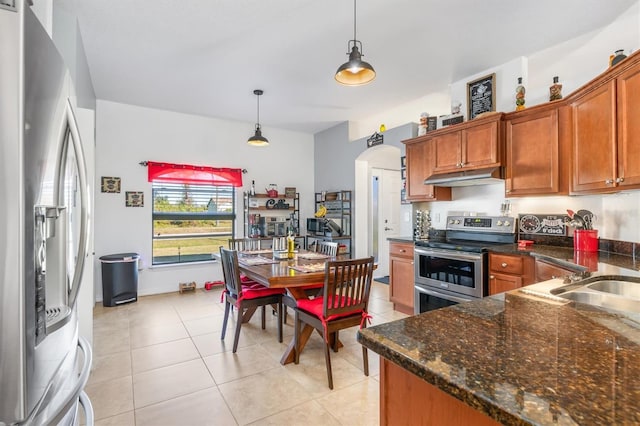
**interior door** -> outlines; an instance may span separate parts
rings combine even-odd
[[[372,207],[374,219],[373,223],[374,231],[374,254],[378,265],[373,274],[377,277],[389,276],[389,243],[388,238],[400,236],[400,230],[401,178],[400,171],[383,169],[372,169],[372,175],[374,191],[372,199],[373,206]]]

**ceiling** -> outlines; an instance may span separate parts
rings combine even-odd
[[[358,87],[342,87],[332,78],[338,66],[347,61],[347,44],[354,32],[354,10],[352,2],[345,0],[126,0],[67,0],[76,9],[96,95],[100,99],[160,109],[256,123],[257,104],[253,89],[265,90],[260,102],[260,122],[262,126],[314,133],[348,120],[357,121],[435,92],[446,90],[448,84],[521,56],[525,56],[606,25],[634,4],[637,0],[547,0],[525,1],[503,0],[361,0],[357,5],[357,37],[363,44],[364,60],[374,65],[378,77],[370,84]]]

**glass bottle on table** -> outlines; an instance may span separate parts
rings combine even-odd
[[[294,258],[295,246],[295,240],[292,233],[290,231],[287,237],[287,257],[288,259],[292,259]]]

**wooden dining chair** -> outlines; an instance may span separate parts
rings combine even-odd
[[[374,267],[374,257],[336,261],[328,261],[325,266],[325,278],[322,296],[312,299],[299,300],[295,309],[295,364],[299,363],[300,349],[300,334],[303,323],[310,325],[322,334],[325,345],[325,358],[329,388],[333,390],[333,383],[329,349],[332,342],[334,351],[338,350],[338,331],[357,325],[365,329],[368,316],[367,309]],[[367,349],[363,345],[363,363],[365,376],[369,374]]]
[[[338,242],[316,241],[313,247],[315,252],[327,255],[334,258],[337,254],[338,246]],[[319,295],[324,284],[322,281],[318,283],[310,284],[302,288],[310,297]],[[294,309],[296,308],[297,304],[296,300],[292,297],[286,294],[283,296],[284,312],[284,322],[286,325],[287,319],[287,307]]]
[[[221,340],[225,338],[227,324],[230,310],[232,306],[236,307],[238,312],[236,322],[236,327],[233,346],[233,354],[237,349],[244,314],[248,311],[261,307],[261,324],[263,331],[266,327],[266,319],[265,306],[277,304],[278,310],[278,341],[283,342],[282,319],[282,296],[285,290],[269,288],[255,282],[245,283],[241,282],[238,261],[238,254],[237,250],[230,250],[220,246],[220,253],[225,287],[224,296],[225,308]]]
[[[260,240],[255,238],[236,238],[234,239],[229,239],[228,242],[229,249],[234,250],[242,251],[247,250],[260,250]]]
[[[315,251],[319,253],[325,254],[334,258],[337,254],[338,248],[338,242],[321,241],[317,241],[315,245]]]

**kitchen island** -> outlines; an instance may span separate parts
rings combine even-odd
[[[358,334],[358,341],[381,356],[381,424],[476,424],[537,425],[640,424],[640,325],[637,319],[603,311],[584,305],[535,297],[516,290],[501,295],[461,304],[361,330]]]

